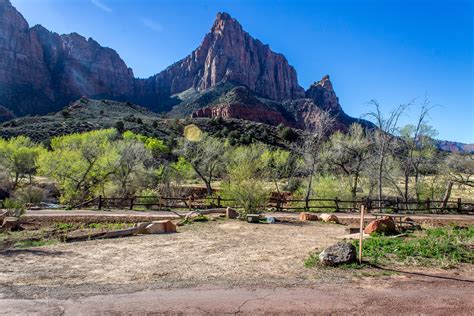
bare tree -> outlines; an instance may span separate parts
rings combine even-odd
[[[474,155],[468,154],[453,153],[453,154],[448,155],[445,161],[445,170],[448,176],[448,180],[445,193],[443,200],[443,208],[445,208],[450,197],[453,184],[456,183],[460,185],[466,185],[464,186],[474,187]]]
[[[307,208],[309,207],[308,202],[312,192],[312,182],[316,171],[321,164],[323,158],[321,154],[325,142],[328,138],[330,134],[334,129],[335,117],[328,112],[321,110],[315,117],[312,123],[312,131],[304,137],[304,142],[298,149],[304,158],[304,164],[305,172],[308,177],[308,181],[305,199]]]
[[[409,192],[410,176],[414,175],[415,186],[414,186],[417,199],[419,199],[419,188],[420,167],[430,159],[434,155],[435,151],[432,138],[436,136],[436,132],[431,126],[427,125],[427,117],[432,107],[426,97],[415,125],[406,125],[400,132],[400,137],[396,154],[400,158],[404,179],[404,187],[401,195],[405,201],[409,201]]]
[[[383,191],[384,168],[387,157],[390,155],[390,149],[396,139],[395,133],[397,132],[399,119],[402,114],[410,104],[410,103],[397,106],[386,118],[381,110],[380,104],[377,101],[373,100],[369,102],[374,108],[375,110],[365,115],[374,120],[377,128],[373,129],[370,134],[374,147],[376,161],[377,176],[378,202],[379,209],[382,205]]]

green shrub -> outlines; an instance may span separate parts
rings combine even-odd
[[[264,184],[262,181],[255,179],[249,179],[237,182],[233,182],[227,183],[222,187],[222,194],[225,199],[233,199],[236,201],[232,203],[234,203],[242,208],[241,216],[244,217],[248,214],[253,213],[261,213],[265,209],[268,199],[269,195],[269,191],[265,189]]]
[[[44,201],[45,194],[44,190],[38,187],[32,186],[26,186],[21,188],[20,188],[15,191],[14,194],[15,199],[24,204],[30,203],[36,205]]]
[[[138,196],[140,196],[139,201],[137,201],[137,202],[145,204],[157,204],[159,201],[159,194],[156,190],[147,188],[139,192]],[[144,206],[148,209],[150,209],[153,207],[150,205]]]
[[[7,210],[7,215],[10,216],[19,218],[19,217],[25,213],[25,208],[24,204],[17,200],[13,199],[5,199],[3,203],[3,207]]]
[[[283,129],[280,129],[279,134],[280,137],[290,142],[294,141],[298,139],[298,135],[293,129],[288,127],[284,127]]]

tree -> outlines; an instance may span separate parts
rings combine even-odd
[[[269,195],[269,191],[265,188],[265,184],[263,180],[266,174],[266,169],[262,162],[262,157],[268,149],[262,144],[255,143],[249,146],[240,146],[231,150],[229,161],[227,167],[228,179],[222,184],[222,193],[224,198],[235,200],[235,203],[243,208],[243,214],[259,212],[267,203]]]
[[[453,184],[456,183],[460,185],[466,185],[464,186],[474,187],[474,155],[468,154],[452,153],[447,156],[445,162],[445,171],[448,176],[448,180],[443,200],[443,208],[446,207],[450,197]]]
[[[421,112],[415,125],[407,125],[400,130],[400,138],[397,144],[397,148],[395,155],[400,159],[402,172],[404,177],[404,187],[402,193],[402,197],[407,203],[409,199],[409,188],[410,176],[414,175],[415,186],[414,186],[417,199],[419,200],[420,196],[420,193],[418,189],[420,177],[420,168],[428,161],[432,158],[435,153],[435,147],[432,140],[437,134],[435,130],[430,126],[426,124],[427,117],[432,107],[429,106],[429,102],[425,99],[424,103],[421,108]],[[398,181],[394,181],[394,184],[397,185]]]
[[[306,207],[310,207],[308,201],[311,195],[313,178],[318,167],[322,164],[323,158],[321,154],[322,149],[325,142],[328,138],[332,130],[333,132],[335,119],[329,112],[320,110],[315,116],[311,126],[312,131],[305,136],[303,144],[297,147],[297,150],[304,159],[304,173],[308,175],[308,180],[305,198],[306,202]]]
[[[115,143],[115,148],[118,152],[118,159],[115,160],[115,164],[111,179],[119,184],[119,195],[125,197],[137,192],[135,191],[141,186],[148,175],[147,172],[146,162],[152,160],[152,151],[146,148],[143,143],[132,140],[122,140]]]
[[[274,150],[266,149],[262,154],[260,158],[261,164],[263,167],[265,176],[274,183],[276,191],[280,193],[278,182],[284,178],[288,178],[292,176],[296,166],[296,156],[285,150],[279,149]]]
[[[377,101],[373,100],[369,103],[374,107],[374,111],[367,114],[366,115],[375,121],[376,128],[373,129],[369,135],[374,146],[375,158],[375,166],[377,173],[378,204],[379,208],[382,206],[383,191],[384,168],[387,161],[387,158],[390,154],[390,150],[392,145],[397,138],[393,135],[397,132],[399,119],[402,114],[409,105],[410,104],[404,104],[397,106],[394,110],[389,113],[388,117],[383,116],[380,105]]]
[[[200,141],[191,141],[183,138],[178,145],[178,149],[174,152],[183,157],[192,167],[198,177],[205,183],[208,195],[212,195],[212,188],[211,183],[215,176],[222,170],[224,165],[225,153],[227,146],[222,141],[204,134]]]
[[[44,151],[43,147],[35,144],[28,137],[22,136],[17,137],[6,140],[0,138],[0,163],[12,176],[13,188],[16,188],[21,180],[28,177],[31,185],[33,175],[36,171],[36,161],[41,152]]]
[[[350,186],[352,199],[355,200],[362,172],[366,169],[367,165],[366,164],[370,155],[371,143],[365,135],[364,130],[360,124],[353,123],[349,128],[349,132],[345,134],[338,132],[332,135],[328,143],[328,148],[325,152],[326,156],[326,160],[331,169],[341,173],[348,177]]]
[[[89,198],[102,187],[109,177],[114,173],[119,157],[119,152],[111,141],[116,138],[117,134],[116,129],[107,129],[105,130],[99,130],[83,133],[79,133],[56,137],[51,140],[51,151],[42,153],[38,160],[39,172],[44,175],[49,176],[58,182],[62,202],[71,205],[83,202],[85,199]]]

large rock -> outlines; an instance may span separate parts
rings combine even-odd
[[[337,243],[337,244],[330,246],[320,253],[319,257],[321,264],[331,266],[347,263],[351,263],[356,261],[357,254],[355,246],[349,243]]]
[[[337,223],[339,222],[337,216],[333,214],[330,214],[324,213],[320,215],[321,220],[324,222],[328,222]]]
[[[232,208],[228,207],[227,206],[226,213],[226,217],[229,219],[237,219],[239,216],[240,215],[238,211]]]
[[[299,215],[299,220],[304,221],[318,221],[318,216],[316,214],[305,212],[301,212]]]
[[[379,233],[390,234],[396,232],[396,228],[394,220],[390,217],[388,216],[382,217],[384,218],[374,220],[368,224],[364,230],[365,234]]]
[[[176,225],[171,222],[172,221],[166,220],[162,220],[164,221],[154,221],[149,224],[143,229],[141,231],[142,233],[147,234],[155,234],[172,233],[176,232]]]

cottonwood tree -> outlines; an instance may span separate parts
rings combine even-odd
[[[354,124],[350,125],[348,133],[337,132],[332,135],[327,145],[327,150],[324,151],[326,157],[326,161],[330,167],[330,169],[348,176],[352,199],[355,201],[361,176],[366,167],[367,162],[370,155],[371,144],[369,140],[366,136],[363,127],[359,124]]]
[[[308,175],[308,180],[305,197],[307,209],[309,205],[308,201],[312,192],[312,188],[313,178],[317,170],[321,166],[323,159],[321,153],[325,142],[328,138],[330,134],[334,129],[335,117],[330,114],[329,112],[321,110],[315,116],[311,125],[312,131],[304,137],[304,141],[297,149],[304,159],[304,172]]]
[[[435,147],[432,140],[437,134],[435,130],[430,126],[426,124],[429,112],[432,108],[427,99],[425,99],[418,117],[416,124],[407,125],[400,130],[400,135],[395,152],[395,156],[397,156],[400,162],[404,180],[402,193],[401,196],[407,203],[409,199],[409,190],[410,176],[414,175],[414,182],[415,193],[418,200],[420,199],[419,184],[421,167],[435,155]],[[398,185],[398,181],[394,181],[394,185]]]
[[[16,188],[22,179],[29,178],[30,185],[32,181],[32,177],[36,171],[36,161],[41,152],[45,150],[40,146],[32,142],[30,138],[23,136],[19,136],[8,140],[0,139],[0,161],[1,169],[3,169],[12,176],[11,182],[14,190]]]
[[[71,205],[83,202],[86,199],[91,198],[93,194],[99,190],[114,172],[117,160],[120,157],[116,147],[112,142],[116,137],[117,133],[115,129],[107,129],[88,132],[80,134],[79,133],[56,137],[51,140],[51,151],[45,152],[40,155],[38,159],[39,172],[44,175],[49,176],[57,181],[61,195],[61,202]]]
[[[410,104],[403,104],[398,106],[386,116],[382,112],[380,104],[377,101],[373,100],[369,103],[374,107],[374,110],[365,115],[373,120],[376,126],[369,134],[369,136],[374,146],[374,160],[377,178],[378,204],[379,208],[382,206],[383,190],[384,171],[388,172],[390,170],[384,170],[387,159],[391,153],[391,148],[396,140],[395,132],[397,132],[399,119],[402,114]]]
[[[447,206],[451,193],[453,184],[456,183],[460,185],[466,185],[464,186],[474,187],[474,155],[468,154],[452,153],[446,157],[445,164],[445,171],[448,176],[448,181],[446,187],[445,194],[443,200],[443,209]]]
[[[205,135],[198,141],[193,141],[185,139],[181,140],[175,153],[185,158],[187,162],[191,165],[197,176],[205,183],[208,195],[212,195],[212,188],[211,184],[216,175],[223,169],[227,145],[220,140],[206,135]]]
[[[275,186],[276,191],[280,194],[280,190],[278,182],[284,179],[289,179],[293,175],[296,168],[297,160],[297,156],[288,151],[280,149],[272,150],[267,148],[262,154],[260,158],[260,163],[262,164],[266,178],[272,182]]]
[[[115,148],[118,153],[118,158],[115,162],[114,168],[111,178],[114,184],[118,184],[119,189],[118,192],[120,196],[126,197],[134,193],[137,189],[145,184],[146,180],[148,177],[148,171],[147,164],[154,167],[152,163],[152,151],[144,147],[143,143],[132,140],[123,140],[115,143]]]

